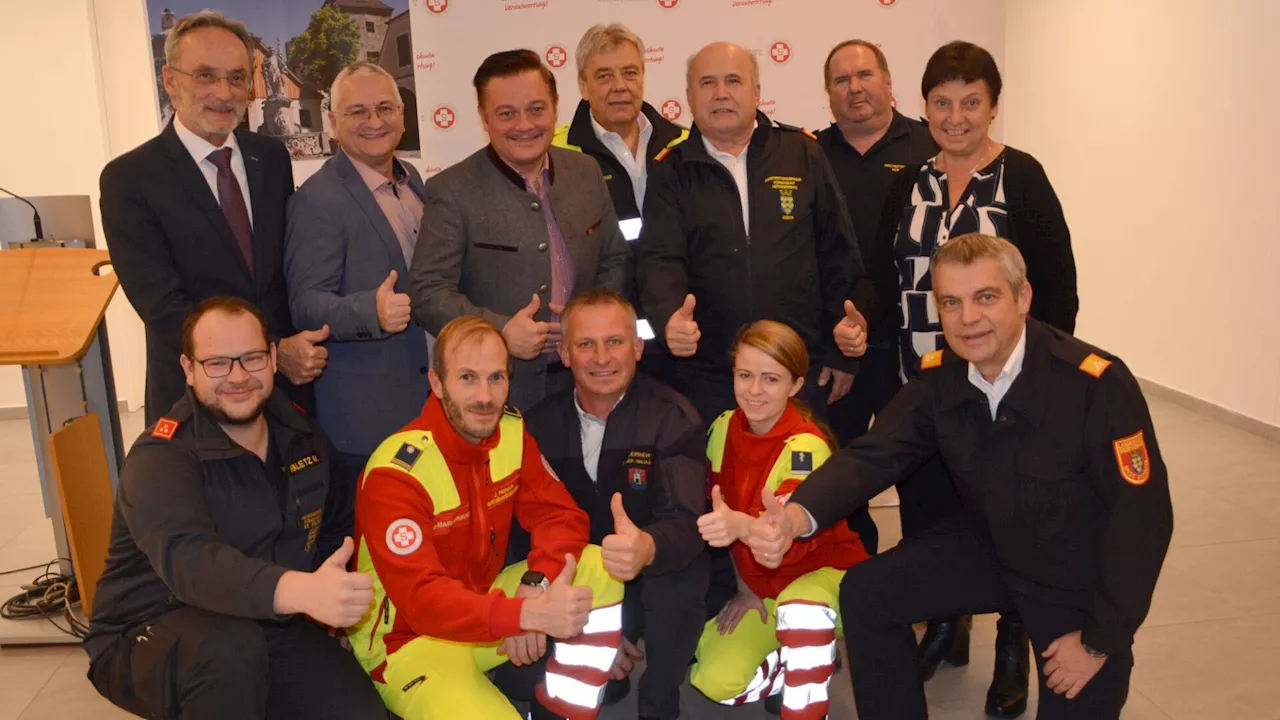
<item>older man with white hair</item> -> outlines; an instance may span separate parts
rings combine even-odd
[[[432,338],[411,324],[408,273],[423,214],[423,185],[416,168],[394,156],[404,132],[404,109],[395,80],[380,66],[361,62],[343,69],[332,84],[330,118],[341,148],[289,201],[285,251],[285,269],[292,315],[300,324],[330,327],[329,367],[316,383],[317,417],[332,437],[338,451],[335,479],[342,478],[344,491],[350,492],[378,442],[418,415],[430,391],[426,381]]]

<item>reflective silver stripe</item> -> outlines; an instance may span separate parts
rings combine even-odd
[[[642,227],[642,218],[631,218],[633,219],[620,220],[619,223],[621,231],[626,241],[635,241],[640,236]]]
[[[622,626],[621,620],[622,610],[621,602],[610,606],[593,609],[588,616],[588,621],[581,634],[591,634],[613,632],[619,632]]]
[[[785,666],[786,671],[793,671],[808,670],[833,664],[837,645],[834,642],[820,646],[790,647]]]
[[[555,645],[554,651],[555,659],[564,666],[585,667],[603,671],[607,671],[612,668],[618,653],[618,648],[578,644],[572,644],[559,640]]]
[[[783,690],[783,705],[787,708],[798,711],[816,703],[824,703],[829,701],[828,683],[812,683],[796,687],[785,686]]]
[[[570,677],[557,673],[547,672],[545,676],[545,692],[551,698],[561,700],[573,705],[589,709],[595,709],[599,707],[603,698],[604,686],[593,686]]]
[[[805,603],[784,603],[777,607],[777,631],[796,630],[829,630],[834,628],[837,616],[837,612],[833,609],[825,606]]]

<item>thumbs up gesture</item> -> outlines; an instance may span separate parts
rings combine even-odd
[[[379,324],[384,332],[392,334],[404,331],[409,325],[411,314],[411,302],[408,294],[394,292],[398,274],[396,270],[392,270],[376,291],[376,308]]]
[[[777,568],[781,563],[782,558],[790,548],[797,534],[792,527],[784,509],[772,491],[765,485],[760,493],[765,511],[752,522],[745,541],[751,549],[756,561],[767,568]]]
[[[696,352],[701,333],[693,315],[696,302],[695,297],[691,294],[687,294],[682,306],[670,316],[666,326],[666,341],[671,354],[677,357],[692,357]]]
[[[305,594],[307,606],[303,611],[317,621],[332,627],[347,627],[355,624],[368,611],[374,597],[372,580],[367,574],[359,572],[347,572],[347,565],[354,551],[353,539],[347,537],[340,548],[324,561],[322,565],[309,575],[310,583]]]
[[[733,510],[725,503],[721,489],[716,484],[711,490],[712,511],[699,517],[697,524],[704,541],[713,547],[726,547],[745,538],[751,526],[752,518],[747,514]]]
[[[552,332],[559,334],[559,323],[538,322],[534,319],[541,306],[541,300],[537,293],[533,293],[529,304],[517,311],[502,328],[502,333],[512,356],[524,360],[536,359],[545,346]]]
[[[281,339],[278,344],[277,361],[281,372],[295,385],[302,385],[312,381],[322,373],[327,363],[328,350],[321,344],[328,339],[331,332],[327,324],[316,330],[304,330],[292,336]]]
[[[604,538],[601,544],[603,564],[604,568],[616,579],[623,582],[631,581],[647,566],[652,563],[656,552],[656,545],[651,535],[637,527],[626,514],[621,493],[614,493],[611,502],[611,508],[614,521],[614,532]]]
[[[867,345],[867,322],[865,318],[856,308],[853,302],[845,299],[844,306],[844,316],[836,325],[833,330],[833,336],[837,347],[844,356],[849,358],[860,357],[865,354]]]
[[[542,595],[525,599],[521,608],[520,623],[522,630],[541,632],[556,638],[565,639],[577,636],[585,626],[591,611],[592,595],[591,588],[572,585],[576,572],[576,561],[573,555],[565,554],[565,567]]]

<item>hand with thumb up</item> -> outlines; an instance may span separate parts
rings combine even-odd
[[[667,322],[665,335],[668,348],[672,355],[679,357],[692,357],[696,352],[701,333],[693,315],[696,302],[695,297],[691,294],[687,294],[683,305],[672,314]]]
[[[393,269],[376,291],[376,307],[379,324],[383,331],[390,334],[402,332],[408,327],[411,317],[411,300],[408,294],[394,292],[398,273]]]
[[[613,534],[606,536],[601,543],[603,564],[607,572],[616,579],[623,582],[631,581],[647,566],[652,563],[656,553],[656,545],[651,535],[637,527],[625,513],[621,493],[614,493],[611,502],[611,508],[615,526]]]
[[[853,302],[845,299],[844,306],[844,317],[838,322],[833,330],[833,335],[836,346],[844,356],[849,358],[860,357],[865,354],[867,345],[867,322],[865,318],[856,308]]]
[[[552,328],[550,323],[534,320],[541,306],[541,300],[537,293],[533,293],[530,303],[515,313],[502,328],[502,333],[511,355],[521,360],[534,360],[543,351]]]
[[[592,594],[590,587],[581,587],[572,585],[578,564],[572,554],[566,554],[564,569],[540,596],[523,600],[520,616],[520,628],[527,632],[540,632],[562,640],[576,637],[586,625],[591,610]]]
[[[745,538],[750,528],[752,519],[749,515],[732,509],[725,503],[720,486],[714,485],[711,492],[712,510],[698,518],[697,525],[704,540],[713,547],[726,547]]]
[[[304,613],[324,625],[339,628],[349,627],[357,623],[369,609],[374,597],[372,578],[361,572],[348,572],[347,565],[354,551],[354,542],[347,536],[341,546],[313,572],[288,571],[278,580],[274,600],[274,609],[281,614]]]
[[[803,510],[794,505],[784,509],[770,488],[766,486],[762,488],[761,495],[764,511],[760,516],[754,519],[744,540],[751,549],[756,561],[767,568],[777,568],[796,538],[802,531],[788,515],[789,510],[797,510],[803,514]],[[806,520],[805,529],[809,526]]]

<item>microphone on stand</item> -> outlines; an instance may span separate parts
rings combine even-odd
[[[25,203],[33,209],[33,221],[35,232],[35,240],[44,240],[43,233],[42,222],[38,211],[30,201],[23,197],[0,187],[0,192],[3,192]]]

